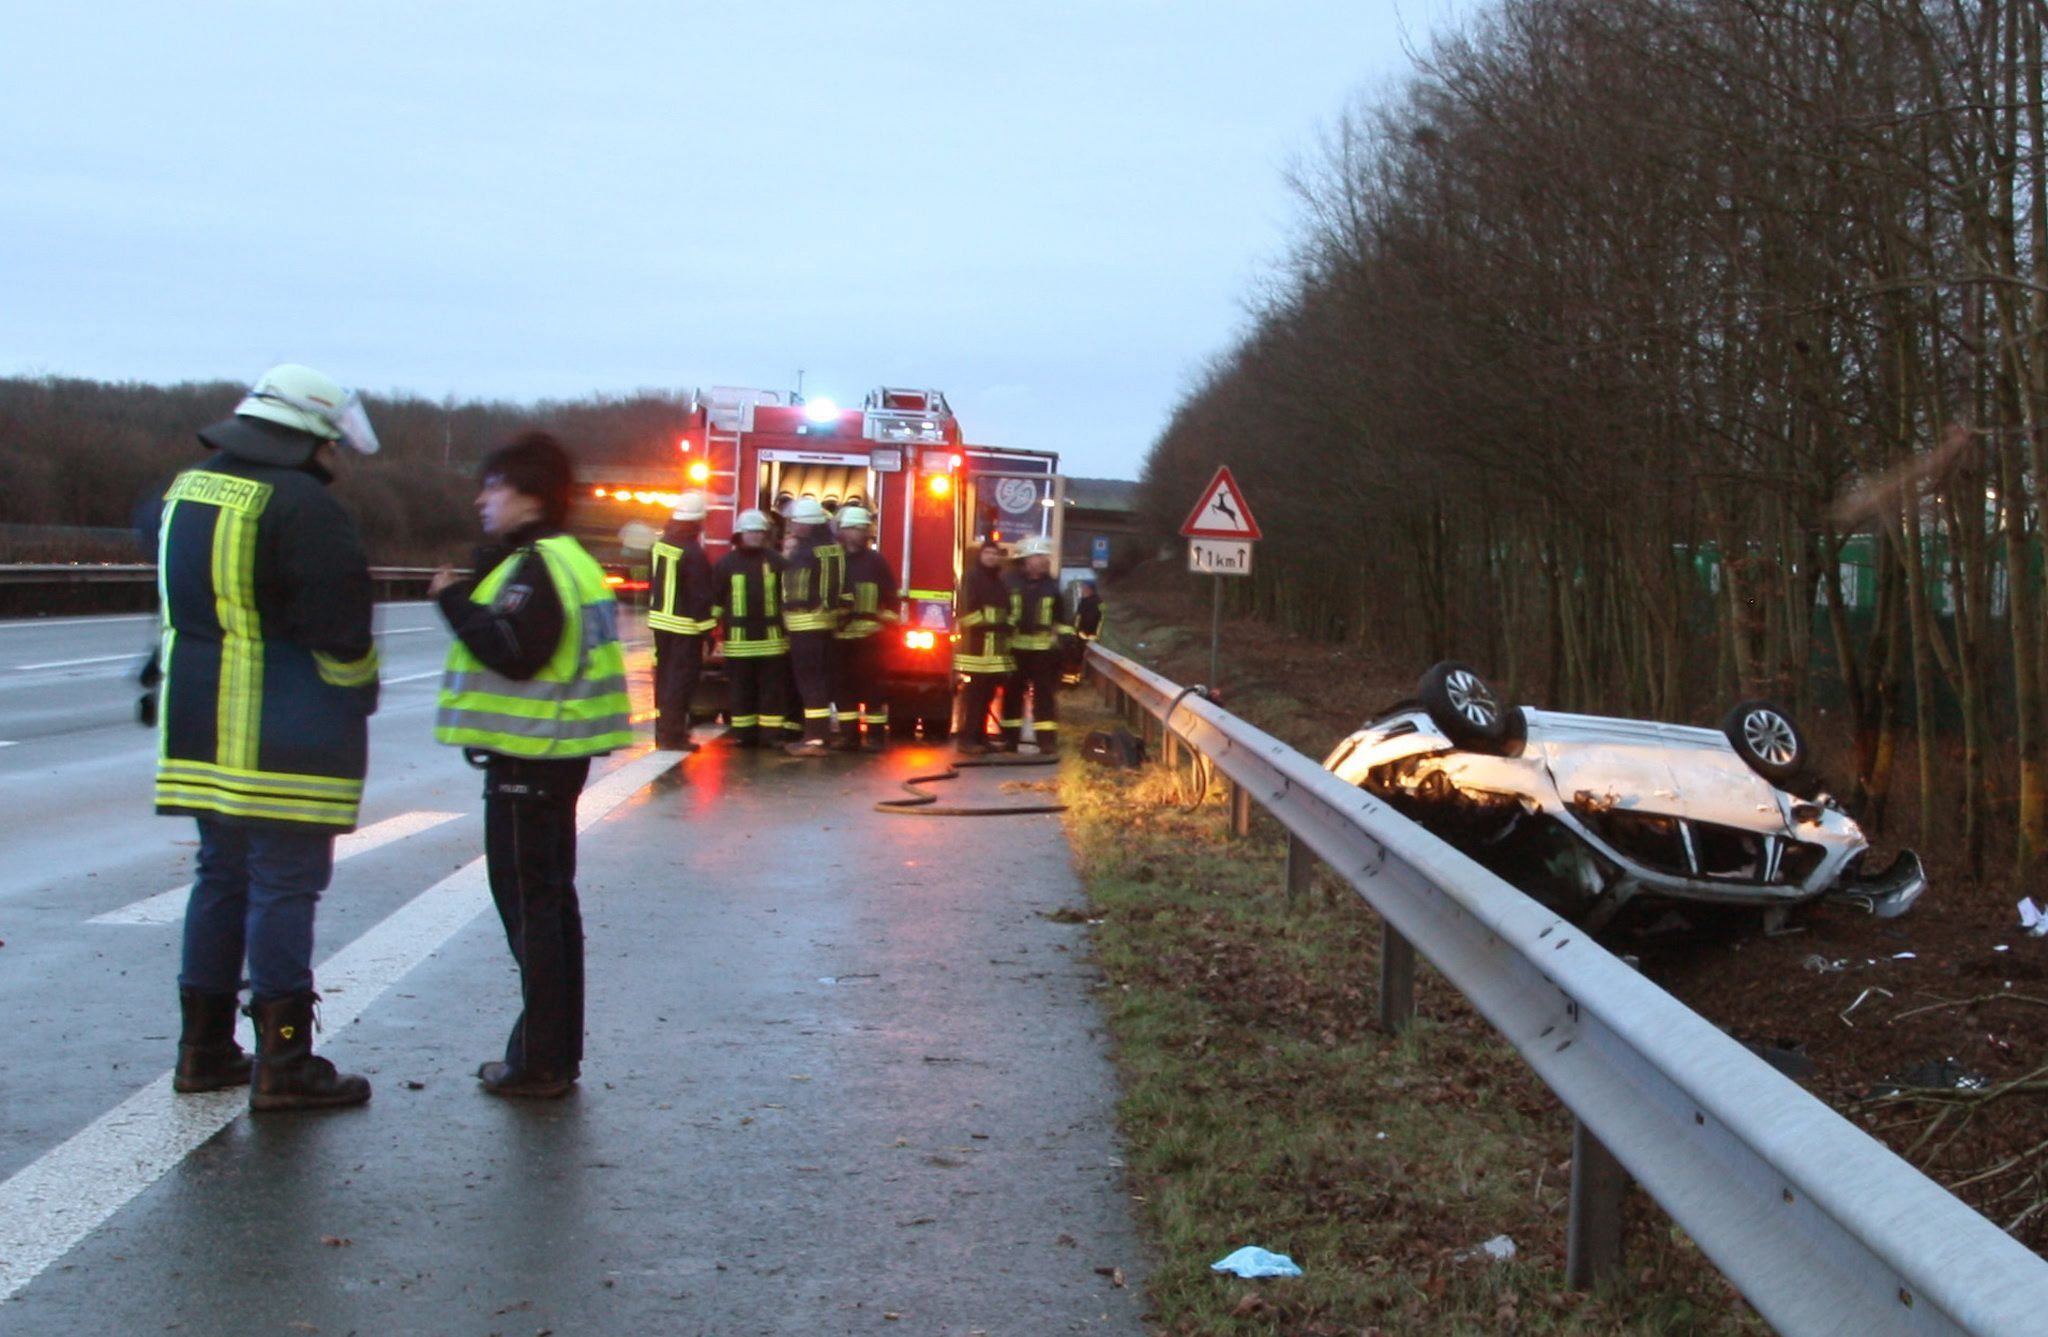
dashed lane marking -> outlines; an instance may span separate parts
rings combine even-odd
[[[168,1070],[112,1110],[0,1184],[0,1304],[11,1299],[113,1215],[246,1109],[246,1091],[235,1090],[193,1095],[173,1094]],[[435,952],[490,904],[484,858],[479,857],[423,892],[321,964],[316,972],[323,995],[322,1025],[329,1034],[340,1035],[390,987]],[[676,754],[648,751],[619,764],[584,792],[578,806],[578,830],[589,830],[676,762]]]
[[[126,661],[140,662],[146,657],[137,651],[123,654],[15,665],[9,666],[13,671],[26,672]]]
[[[415,811],[402,814],[336,838],[333,858],[338,862],[433,828],[458,817],[459,813]],[[175,923],[183,917],[191,888],[187,883],[117,909],[92,917],[87,923],[111,925],[157,925]]]

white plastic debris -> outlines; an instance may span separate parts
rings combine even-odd
[[[1492,1261],[1506,1261],[1515,1257],[1517,1253],[1517,1246],[1510,1236],[1502,1233],[1469,1250],[1461,1251],[1453,1257],[1460,1262],[1477,1260],[1483,1257]]]
[[[1902,951],[1894,954],[1891,959],[1896,960],[1904,960],[1917,959],[1916,953],[1909,951]]]
[[[2021,925],[2031,936],[2042,936],[2048,933],[2048,915],[2029,897],[2021,899],[2017,904]]]
[[[1211,1265],[1213,1271],[1231,1274],[1244,1278],[1303,1276],[1301,1268],[1286,1255],[1274,1253],[1256,1246],[1244,1246]]]

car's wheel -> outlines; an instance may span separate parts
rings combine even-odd
[[[1803,734],[1787,713],[1773,703],[1761,699],[1739,702],[1723,719],[1721,729],[1737,753],[1760,776],[1777,784],[1784,784],[1796,778],[1805,770],[1810,754]]]
[[[1485,680],[1472,668],[1452,660],[1435,664],[1420,680],[1418,694],[1434,726],[1455,744],[1462,746],[1496,746],[1505,738],[1508,730],[1507,712]]]

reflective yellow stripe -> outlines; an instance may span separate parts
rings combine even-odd
[[[355,660],[345,660],[317,651],[312,653],[321,680],[335,686],[352,688],[364,686],[378,681],[379,655],[374,645],[367,654]]]

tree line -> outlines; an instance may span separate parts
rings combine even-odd
[[[1911,768],[1921,835],[1954,824],[1974,865],[2007,855],[2036,875],[2048,846],[2048,647],[2040,538],[2048,496],[2048,188],[2041,0],[1503,0],[1464,29],[1434,42],[1398,94],[1351,108],[1295,170],[1299,242],[1258,303],[1253,324],[1182,401],[1146,460],[1144,497],[1153,526],[1169,534],[1216,463],[1231,464],[1266,528],[1252,577],[1231,587],[1244,609],[1312,635],[1409,647],[1419,660],[1456,656],[1484,665],[1522,700],[1686,720],[1740,697],[1838,703],[1854,723],[1853,801],[1880,821],[1900,768]]]
[[[374,564],[436,563],[460,555],[476,538],[474,469],[486,453],[518,431],[538,426],[553,430],[578,457],[622,463],[672,464],[687,396],[656,391],[534,403],[364,395],[381,447],[377,456],[344,459],[336,480],[336,493],[358,521]],[[230,414],[247,389],[240,381],[190,382],[167,386],[54,377],[0,378],[0,524],[129,528],[175,472],[204,457],[195,431]],[[102,547],[94,552],[15,552],[8,560],[114,556]]]

